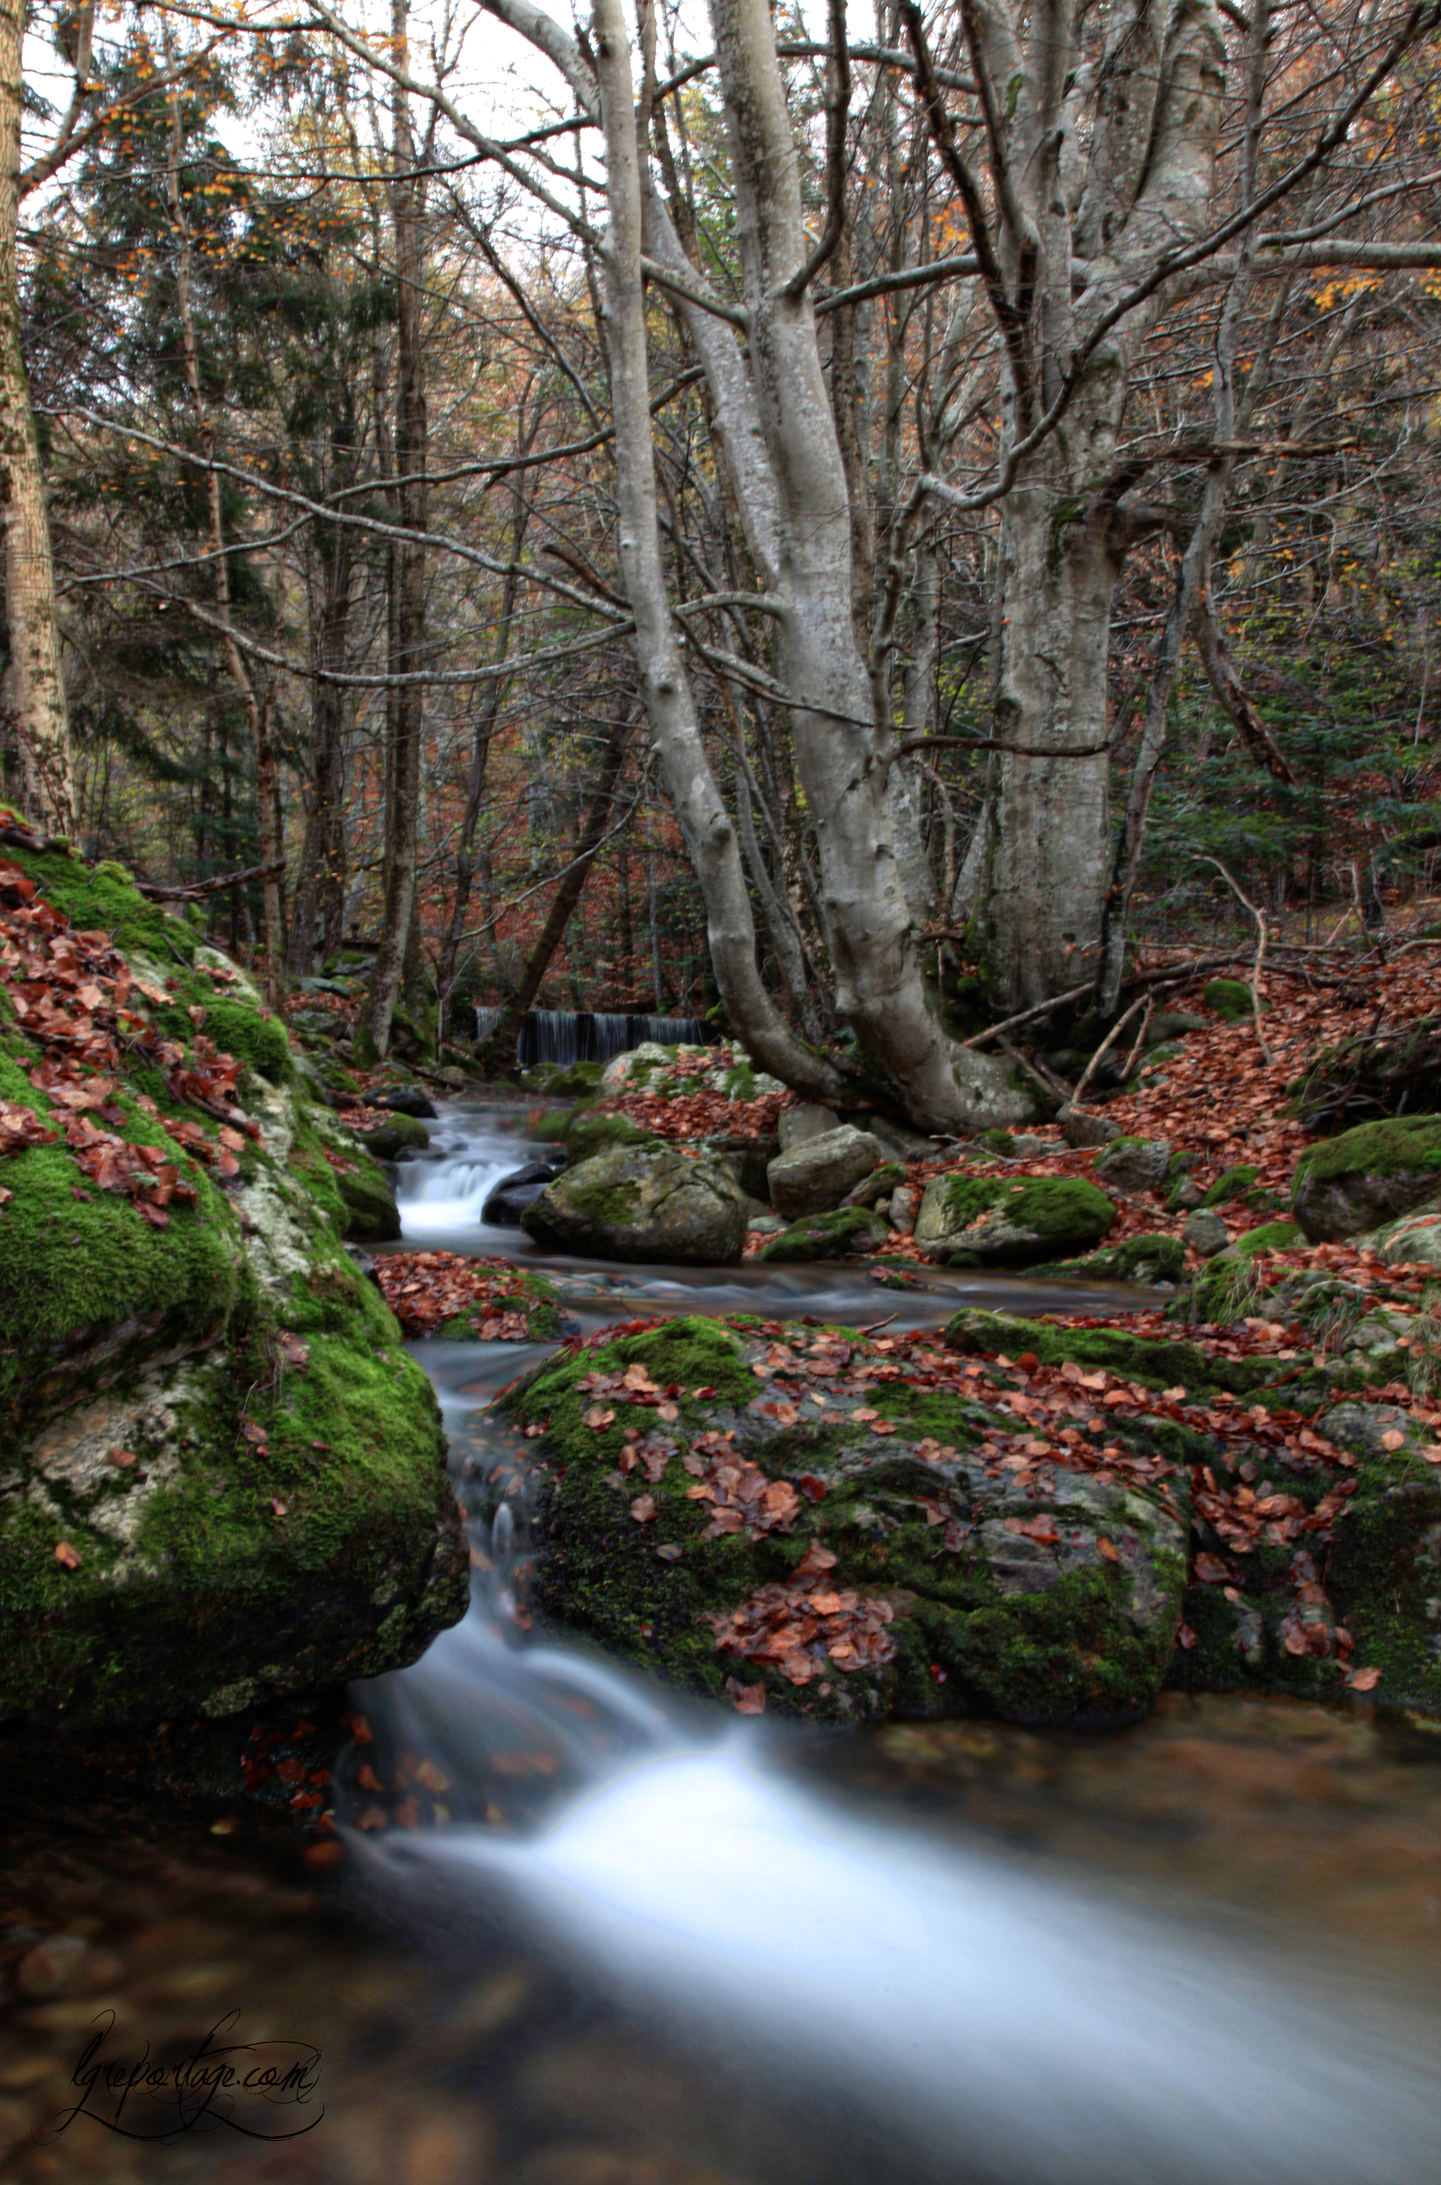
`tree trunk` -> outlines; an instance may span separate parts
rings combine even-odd
[[[1100,527],[1064,521],[1075,500],[1068,481],[1044,457],[1002,506],[1000,572],[1003,602],[996,732],[1004,742],[1045,750],[1047,756],[1002,753],[995,810],[996,835],[986,902],[987,964],[999,992],[1015,1008],[1032,1006],[1094,972],[1109,872],[1108,642],[1111,600],[1120,565]]]
[[[343,736],[345,707],[343,686],[320,680],[313,687],[311,718],[311,790],[304,844],[291,921],[289,959],[292,977],[310,972],[318,922],[327,956],[338,944],[344,883],[344,847],[342,807],[344,780]],[[322,594],[314,654],[316,667],[334,672],[344,670],[351,605],[352,533],[340,527],[320,541]]]
[[[393,102],[395,175],[391,186],[397,281],[397,385],[394,454],[400,522],[420,532],[426,524],[428,498],[425,477],[427,418],[424,378],[421,212],[407,94],[397,87]],[[368,1029],[373,1052],[382,1059],[389,1051],[392,1019],[401,988],[416,886],[421,744],[424,719],[424,685],[419,682],[395,686],[394,731],[386,820],[386,886],[379,947],[372,984]],[[389,672],[398,676],[418,673],[422,667],[425,624],[425,547],[408,539],[395,548],[395,644]],[[396,54],[406,51],[408,0],[392,0],[392,35]]]
[[[26,11],[22,0],[0,0],[0,503],[3,507],[6,604],[23,792],[32,817],[45,831],[71,838],[76,826],[74,783],[43,476],[22,349],[16,254],[21,152],[22,48]]]

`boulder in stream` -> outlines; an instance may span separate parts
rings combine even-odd
[[[554,1252],[629,1262],[732,1264],[741,1259],[748,1217],[747,1197],[724,1161],[693,1156],[663,1142],[651,1141],[637,1145],[617,1145],[570,1166],[547,1185],[521,1215],[521,1227],[538,1243]]]
[[[519,1228],[523,1213],[559,1171],[554,1162],[537,1161],[524,1164],[500,1179],[492,1188],[482,1205],[481,1220],[486,1225]]]
[[[780,1215],[792,1221],[837,1207],[851,1190],[884,1163],[884,1153],[877,1139],[868,1133],[843,1125],[800,1139],[768,1164],[767,1179],[771,1199]]]
[[[1036,1462],[1031,1428],[974,1398],[965,1368],[933,1351],[924,1365],[898,1361],[895,1344],[862,1341],[850,1329],[796,1329],[774,1340],[755,1324],[680,1319],[539,1365],[502,1404],[512,1423],[545,1431],[530,1447],[547,1460],[540,1509],[540,1606],[560,1623],[683,1688],[717,1697],[759,1683],[773,1708],[832,1720],[993,1712],[1017,1721],[1103,1721],[1134,1716],[1151,1706],[1171,1664],[1185,1575],[1188,1475],[1144,1446],[1116,1460]]]
[[[1068,1258],[1096,1246],[1113,1226],[1117,1212],[1111,1200],[1094,1185],[1080,1178],[983,1176],[957,1172],[934,1179],[926,1188],[916,1223],[915,1240],[930,1258],[944,1264],[1018,1266]]]

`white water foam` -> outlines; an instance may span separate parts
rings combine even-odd
[[[953,2154],[956,2178],[1043,2185],[1422,2185],[1441,2173],[1441,2113],[1434,2074],[1399,2021],[1363,2032],[1364,2003],[1213,1941],[1194,1928],[1121,1909],[1101,1891],[1032,1872],[983,1847],[940,1844],[902,1826],[870,1824],[790,1784],[768,1766],[760,1733],[739,1723],[709,1750],[682,1743],[637,1679],[558,1647],[515,1654],[485,1632],[480,1608],[415,1668],[388,1680],[405,1729],[461,1778],[501,1707],[593,1772],[610,1772],[536,1839],[520,1843],[470,1825],[388,1842],[372,1854],[377,1872],[491,1906],[503,1891],[551,1954],[579,1959],[588,1981],[655,2012],[693,2041],[753,2057],[761,2071],[795,2070],[823,2101],[826,2081],[886,2118],[929,2166]],[[612,1735],[577,1740],[574,1700]]]

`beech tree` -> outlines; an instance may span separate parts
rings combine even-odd
[[[1235,456],[1237,326],[1249,289],[1311,268],[1441,265],[1441,248],[1407,230],[1405,189],[1375,191],[1372,141],[1352,156],[1352,135],[1384,97],[1391,133],[1416,89],[1406,71],[1439,19],[1437,8],[1351,9],[1275,43],[1281,11],[1196,0],[1113,0],[1104,8],[966,0],[927,23],[909,0],[887,22],[894,44],[852,45],[842,0],[832,0],[825,46],[787,41],[763,0],[710,0],[715,52],[659,81],[655,11],[642,0],[634,38],[617,0],[596,0],[590,33],[575,35],[521,0],[486,2],[562,76],[576,128],[603,140],[603,226],[584,187],[567,199],[561,163],[528,139],[498,146],[434,85],[422,87],[316,0],[313,16],[355,52],[433,100],[453,128],[564,224],[583,252],[601,301],[613,409],[620,586],[631,614],[641,697],[707,904],[714,967],[732,1026],[758,1061],[804,1091],[834,1096],[838,1077],[786,1021],[760,976],[741,827],[724,800],[696,699],[697,667],[783,716],[819,869],[817,912],[836,1002],[868,1065],[914,1118],[942,1128],[1017,1116],[1029,1105],[1000,1064],[959,1047],[944,1026],[920,947],[935,900],[908,842],[909,762],[937,741],[892,674],[904,622],[913,654],[925,649],[930,540],[941,511],[997,512],[990,783],[964,872],[992,993],[1018,1011],[1097,976],[1107,894],[1121,934],[1129,882],[1111,847],[1108,657],[1112,596],[1128,551],[1181,516],[1156,493],[1156,477],[1182,458],[1209,466],[1205,512],[1195,520],[1180,627],[1200,626],[1218,694],[1242,717],[1247,703],[1206,615],[1208,561]],[[662,299],[697,359],[750,583],[699,597],[679,589],[680,547],[656,493],[651,357]],[[966,248],[854,278],[851,105],[856,67],[903,91],[921,141],[932,233],[946,211]],[[907,475],[880,512],[844,369],[858,301],[917,288],[948,294],[947,314],[928,346]],[[1149,430],[1131,405],[1137,361],[1168,316],[1230,285],[1217,399],[1184,440]],[[699,248],[664,116],[684,83],[713,70],[719,81],[733,222],[732,293],[713,236]],[[781,60],[798,52],[825,56],[824,155],[813,205]],[[743,654],[697,643],[694,616],[722,606],[766,634]],[[1310,220],[1287,232],[1270,219],[1291,204]],[[1377,233],[1378,198],[1387,198],[1393,230]]]

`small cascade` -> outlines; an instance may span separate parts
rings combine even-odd
[[[606,1063],[646,1042],[695,1045],[705,1043],[705,1029],[695,1017],[533,1010],[522,1019],[516,1061],[522,1069],[545,1063],[566,1066],[586,1060]],[[485,1007],[474,1010],[474,1038],[479,1042],[491,1037],[498,1027],[503,1013],[500,1007]]]

